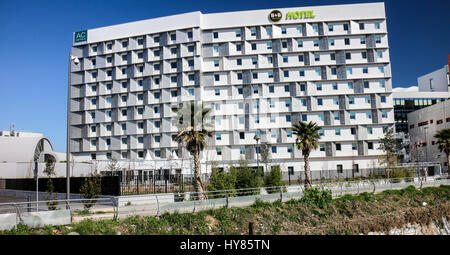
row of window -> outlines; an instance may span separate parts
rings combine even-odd
[[[423,121],[418,123],[417,125],[418,127],[427,126],[429,124],[433,124],[434,122],[434,121],[432,118],[431,120]],[[439,125],[444,123],[444,120],[442,119],[440,119],[436,121],[436,125]],[[413,124],[412,124],[408,127],[411,129],[412,129],[416,126]],[[448,122],[450,122],[450,117],[447,117],[445,121]]]
[[[129,44],[129,39],[123,39],[121,40],[120,41],[121,47],[124,51],[128,48]],[[175,43],[177,38],[176,36],[176,32],[169,32],[169,38],[171,43]],[[139,37],[137,38],[136,38],[138,47],[139,46],[144,46],[144,37]],[[153,43],[157,44],[160,43],[160,36],[159,34],[152,36],[153,40]],[[112,41],[108,42],[106,42],[106,49],[110,51],[113,48],[114,42]],[[91,52],[96,53],[98,50],[98,45],[96,44],[92,44],[91,46],[90,44]],[[193,32],[191,31],[187,31],[187,35],[189,41],[193,39]]]
[[[336,40],[342,40],[344,41],[344,45],[350,45],[350,38],[344,38],[342,39],[328,39],[328,42],[330,46],[335,46]],[[240,43],[236,43],[235,45],[235,49],[238,53],[242,51],[242,44]],[[215,45],[211,46],[213,47],[213,54],[215,55],[219,54],[219,45]],[[297,39],[297,47],[299,48],[303,48],[304,46],[304,40]],[[378,44],[382,43],[382,37],[380,36],[375,36],[375,43]],[[268,50],[272,50],[273,48],[273,43],[271,42],[267,42],[266,45],[266,49]],[[282,49],[287,49],[288,47],[288,42],[286,41],[282,41],[281,44]],[[360,37],[360,45],[366,45],[366,37]],[[251,49],[254,51],[258,50],[257,49],[257,43],[253,43],[251,45]],[[313,40],[313,46],[318,48],[319,44],[319,40],[317,39],[318,40]],[[258,49],[261,50],[263,49]]]
[[[299,25],[295,27],[295,28],[298,34],[303,35],[303,25]],[[265,31],[268,36],[272,36],[272,26],[269,26],[264,28]],[[336,26],[338,26],[334,24],[330,24],[326,27],[328,28],[328,32],[334,32]],[[255,28],[250,28],[250,35],[254,38],[257,34],[257,29]],[[236,39],[242,38],[241,37],[241,29],[237,29],[236,31],[235,29],[235,35]],[[312,24],[312,28],[315,34],[319,32],[319,26],[316,24]],[[343,26],[343,30],[345,31],[349,31],[349,26],[348,22],[343,24],[338,24]],[[287,32],[287,27],[283,26],[281,26],[281,34],[286,36]],[[360,21],[359,26],[359,30],[363,31],[364,29],[365,31],[365,23]],[[382,24],[379,22],[374,22],[374,27],[377,31],[381,28],[380,24]],[[219,35],[220,35],[218,31],[214,31],[213,34],[213,38],[215,39],[219,39]]]

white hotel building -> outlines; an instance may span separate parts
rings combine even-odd
[[[120,160],[165,159],[177,153],[178,157],[191,158],[190,154],[183,151],[173,139],[178,130],[173,123],[176,114],[172,111],[184,102],[192,100],[204,102],[212,111],[214,133],[201,157],[202,163],[214,161],[224,165],[246,156],[252,165],[257,165],[256,142],[253,138],[257,132],[261,138],[259,143],[270,143],[272,163],[281,165],[283,170],[304,171],[302,153],[295,147],[295,138],[291,130],[292,124],[299,121],[316,121],[322,128],[320,147],[311,153],[311,170],[325,170],[370,168],[377,164],[379,140],[386,128],[394,125],[391,76],[385,8],[383,3],[343,5],[281,8],[282,19],[275,23],[268,17],[273,9],[207,14],[194,12],[98,28],[75,33],[71,54],[81,59],[79,64],[70,63],[70,149],[76,161],[116,159]],[[297,11],[312,11],[312,17],[295,17]]]

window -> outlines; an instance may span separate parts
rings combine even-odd
[[[381,37],[380,36],[376,36],[375,39],[376,44],[377,43],[381,43]]]
[[[220,96],[220,89],[215,89],[215,94],[216,96]]]
[[[214,53],[218,53],[219,51],[219,47],[217,46],[213,46],[213,49]]]
[[[367,52],[363,51],[365,52],[361,52],[362,56],[362,59],[367,59]]]
[[[95,79],[97,78],[97,72],[92,72],[92,78]]]
[[[299,62],[303,62],[304,60],[304,55],[303,54],[298,56],[298,60]]]
[[[220,75],[219,74],[215,74],[214,77],[215,77],[215,81],[219,81],[220,79]]]
[[[384,67],[383,66],[379,66],[378,69],[380,73],[384,73]]]
[[[319,144],[320,151],[325,151],[325,144]]]
[[[363,67],[363,73],[366,74],[368,73],[368,67]]]
[[[386,110],[382,110],[382,118],[387,118],[387,111]]]
[[[306,106],[305,107],[307,106],[307,103],[306,99],[301,99],[302,106]]]
[[[189,82],[190,81],[194,81],[195,79],[195,75],[193,74],[189,74],[188,77]]]
[[[218,32],[213,32],[213,38],[216,39],[219,37]]]
[[[350,112],[350,119],[356,119],[355,112]]]
[[[349,60],[351,59],[351,53],[345,53],[346,59]]]
[[[243,88],[242,87],[238,87],[238,94],[241,95],[243,94]]]
[[[336,60],[335,55],[335,53],[331,53],[330,56],[331,61],[332,60]]]
[[[382,96],[380,97],[381,103],[386,103],[386,96]]]
[[[375,29],[380,29],[380,22],[375,22],[375,23],[374,26],[375,24]]]
[[[124,117],[127,116],[127,110],[125,109],[121,111],[123,117],[124,115]]]
[[[282,34],[286,34],[287,32],[287,31],[286,27],[282,27],[281,30]]]
[[[138,45],[143,45],[144,41],[142,38],[139,38],[138,41],[137,39]]]
[[[254,28],[249,29],[251,30],[251,36],[256,36],[256,29]]]
[[[288,145],[287,148],[287,152],[290,153],[291,153],[293,149],[292,145]]]
[[[237,59],[236,61],[237,65],[242,65],[242,59]]]
[[[270,27],[266,27],[266,33],[270,38],[272,35],[272,28]]]
[[[348,82],[348,87],[349,89],[353,89],[353,82]]]
[[[177,62],[171,62],[171,67],[172,69],[176,69],[177,67]]]
[[[371,150],[373,149],[373,142],[368,142],[368,149]]]
[[[354,104],[354,97],[349,97],[349,104]]]
[[[267,56],[268,63],[273,63],[273,58],[269,56],[268,58]]]
[[[340,143],[336,143],[336,151],[341,151],[341,144]],[[342,171],[342,170],[341,169],[341,171]]]
[[[313,30],[316,34],[318,31],[318,26],[316,25],[312,25]]]
[[[126,89],[128,85],[128,84],[126,81],[121,83],[122,84],[122,88]]]
[[[287,48],[287,43],[288,42],[284,41],[282,43],[282,48],[285,48],[283,49]]]
[[[191,59],[189,60],[188,61],[188,66],[190,67],[194,67],[194,61],[195,60]]]
[[[346,71],[347,69],[347,73],[348,75],[352,74],[352,68],[351,67],[347,67]]]
[[[274,93],[274,86],[272,85],[270,86],[269,87],[269,91],[270,93]]]
[[[155,99],[159,99],[160,97],[160,92],[154,92],[154,97]]]
[[[291,129],[287,129],[286,131],[286,135],[288,138],[292,138],[292,130]]]
[[[385,87],[385,81],[381,80],[383,81],[379,81],[380,87],[383,88]]]
[[[235,33],[236,38],[237,37],[241,37],[241,30],[236,30]]]
[[[155,107],[154,108],[154,113],[156,114],[160,113],[160,108],[161,107],[157,106]]]
[[[371,119],[371,112],[366,112],[366,117],[369,119]]]
[[[271,149],[272,153],[277,153],[277,147],[276,146],[272,146]]]
[[[177,83],[177,76],[172,76],[170,77],[171,79],[171,83]]]
[[[257,58],[256,57],[252,57],[252,64],[255,65],[257,64]]]
[[[154,124],[156,128],[160,128],[160,121],[155,121],[155,124]]]
[[[122,138],[121,140],[123,145],[126,145],[127,143],[127,138]]]
[[[110,50],[112,50],[112,43],[108,43],[107,45],[107,49]]]
[[[288,63],[288,57],[287,56],[283,56],[283,63]]]
[[[365,28],[364,24],[365,25],[364,23],[359,23],[359,28],[360,30],[364,30]]]
[[[219,141],[221,140],[221,133],[216,133],[216,140]]]
[[[352,143],[352,150],[357,150],[357,143]]]
[[[345,45],[350,45],[350,39],[349,38],[346,38],[344,39]]]
[[[193,32],[192,31],[188,31],[188,33],[187,34],[189,39],[192,39],[193,37]]]
[[[343,24],[343,29],[344,31],[348,31],[349,29],[349,28],[348,24]]]
[[[154,43],[159,43],[160,39],[160,38],[161,37],[157,36],[155,37],[154,38]]]
[[[241,51],[241,44],[236,44],[236,51]]]
[[[299,40],[296,42],[298,43],[298,47],[301,48],[303,47],[303,41]]]
[[[341,132],[340,128],[335,128],[335,135],[340,136],[341,134]]]
[[[127,71],[127,68],[122,68],[122,74],[125,75],[126,75]]]
[[[316,75],[321,76],[321,69],[315,69],[315,71]]]
[[[138,108],[138,115],[143,115],[143,113],[144,109],[142,108]]]
[[[317,104],[321,106],[323,105],[323,99],[322,98],[318,98],[317,100]]]
[[[324,136],[324,130],[322,129],[321,128],[318,132],[320,136]]]
[[[315,61],[320,61],[320,55],[318,54],[314,54],[314,57]]]
[[[237,78],[238,80],[242,80],[242,73],[240,72],[238,73],[237,74]]]
[[[291,115],[286,115],[286,122],[291,122]]]
[[[196,46],[191,45],[189,45],[188,48],[188,52],[192,53],[193,51],[194,53],[195,47]]]
[[[377,54],[378,58],[383,58],[383,52],[381,51],[377,51]]]
[[[336,75],[336,68],[334,67],[331,68],[331,73],[332,75]]]
[[[258,94],[259,92],[259,88],[256,84],[254,87],[253,85],[253,92],[254,94]]]
[[[329,32],[333,32],[334,30],[334,29],[333,25],[328,25],[328,28]]]
[[[195,92],[193,88],[190,88],[188,91],[190,96],[194,96],[194,92]]]
[[[313,40],[314,47],[315,46],[319,46],[319,41],[317,40]]]
[[[360,42],[361,44],[365,44],[365,37],[361,37],[363,38],[360,38]]]
[[[240,155],[245,155],[246,151],[244,146],[241,146],[240,149]]]
[[[171,35],[170,33],[170,37],[171,41],[175,41],[176,39],[176,33],[172,33]]]
[[[268,74],[268,78],[273,78],[273,71],[269,71]]]
[[[289,77],[289,72],[290,71],[286,70],[282,73],[284,73],[284,77]]]
[[[306,114],[302,114],[302,121],[305,122],[307,121],[307,115]]]
[[[322,84],[318,83],[319,84],[316,84],[317,91],[322,91]]]
[[[300,90],[303,92],[307,91],[306,90],[306,85],[304,84],[300,84]],[[304,77],[304,72],[303,75]]]
[[[335,44],[335,40],[333,39],[329,39],[329,42],[330,46],[334,46]]]
[[[155,157],[160,158],[161,154],[161,151],[159,150],[155,150]]]
[[[112,58],[113,57],[109,56],[107,58],[107,63],[112,63]]]
[[[305,75],[305,71],[304,70],[300,70],[299,72],[299,76],[302,77],[306,76]],[[304,91],[304,90],[303,89],[303,91]]]

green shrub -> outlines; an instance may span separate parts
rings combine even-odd
[[[213,166],[211,175],[209,179],[208,186],[208,191],[232,190],[235,189],[236,181],[236,172],[231,170],[232,171],[227,172],[219,170],[218,168]],[[210,195],[208,195],[212,198],[216,198],[225,197],[225,194],[214,193]],[[228,192],[229,196],[234,196],[235,192],[236,191],[230,191],[232,192]]]
[[[305,204],[318,207],[322,209],[326,207],[332,200],[332,194],[330,190],[321,190],[319,187],[315,186],[311,187],[304,190],[304,194],[300,201]]]
[[[235,166],[230,167],[230,171],[235,171],[236,173],[236,181],[235,188],[238,189],[244,189],[257,188],[261,186],[261,180],[260,176],[257,172],[247,165],[247,161],[241,160],[239,166],[240,167],[233,167]],[[239,190],[238,195],[242,196],[259,194],[259,189],[254,189],[256,190],[248,191],[240,191]]]
[[[279,165],[274,165],[276,166],[271,166],[271,169],[269,173],[265,176],[264,181],[264,186],[267,187],[276,187],[283,186],[282,175],[281,170]],[[272,189],[268,189],[267,192],[270,193],[274,193],[279,191]]]

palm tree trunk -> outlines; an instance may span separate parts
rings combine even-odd
[[[304,155],[305,163],[305,187],[308,188],[311,186],[311,178],[310,169],[309,158],[309,154],[305,154],[307,155]]]
[[[199,196],[199,199],[207,199],[206,194],[204,194],[205,190],[201,176],[200,169],[199,150],[196,150],[194,153],[194,172],[196,181],[195,184],[195,191],[198,192]]]
[[[447,175],[450,175],[450,152],[445,153],[447,154]]]

